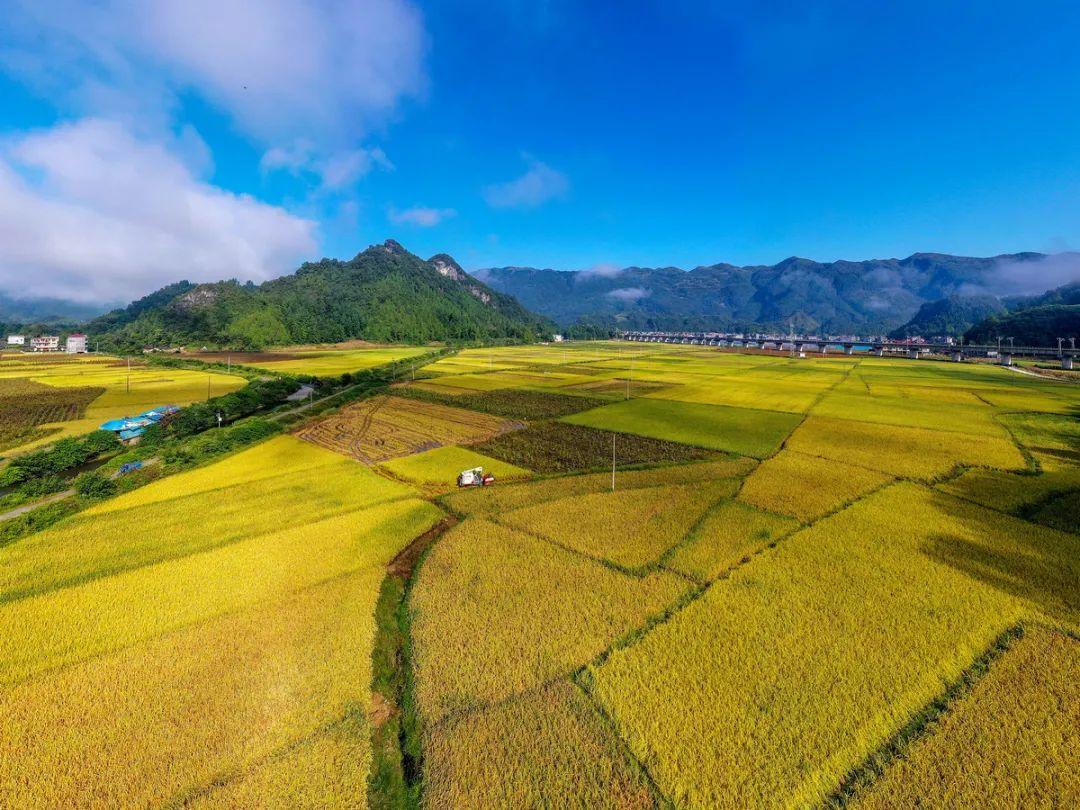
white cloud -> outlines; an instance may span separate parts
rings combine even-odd
[[[400,211],[392,207],[388,211],[389,220],[396,224],[405,224],[423,227],[434,227],[443,221],[456,215],[456,210],[448,208],[440,209],[420,206],[416,206]]]
[[[327,157],[318,156],[311,144],[301,141],[290,147],[274,147],[265,152],[260,161],[260,169],[264,172],[285,171],[295,176],[310,176],[315,178],[319,185],[319,191],[328,192],[339,191],[352,185],[375,168],[391,171],[395,168],[382,149],[377,147],[368,149],[353,149],[335,152]]]
[[[77,113],[106,114],[132,122],[148,115],[168,122],[181,94],[194,90],[231,116],[240,129],[263,143],[290,143],[299,138],[313,138],[329,152],[385,123],[404,99],[422,94],[427,86],[424,61],[428,43],[421,13],[409,0],[99,0],[14,0],[5,7],[5,25],[0,37],[0,58],[8,69],[26,78]]]
[[[534,208],[553,199],[564,197],[569,189],[569,181],[565,174],[535,159],[527,158],[530,164],[528,170],[521,176],[508,182],[490,185],[483,190],[483,195],[487,203],[494,208]]]
[[[599,263],[588,268],[578,271],[574,280],[587,280],[593,278],[615,278],[622,274],[625,268],[620,267],[612,263]]]
[[[606,296],[612,299],[628,303],[632,303],[649,296],[651,291],[645,288],[639,287],[627,287],[625,288],[620,288],[609,291]]]
[[[99,119],[86,119],[10,139],[0,149],[0,289],[22,297],[56,296],[82,301],[111,301],[121,297],[133,298],[176,280],[208,281],[231,277],[260,281],[288,271],[316,250],[315,224],[246,195],[226,191],[199,179],[200,160],[193,131],[165,144],[138,137],[121,123]]]
[[[987,291],[1000,296],[1038,294],[1075,281],[1080,281],[1080,252],[1065,252],[1027,261],[1010,259],[999,260],[988,276],[986,282]]]

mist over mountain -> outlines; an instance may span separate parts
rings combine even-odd
[[[1035,294],[1080,278],[1080,253],[1050,255],[1029,252],[982,258],[920,252],[904,259],[820,262],[794,256],[772,266],[738,266],[722,263],[685,270],[674,267],[649,268],[633,267],[576,272],[522,267],[480,269],[474,274],[495,289],[514,297],[524,305],[566,327],[579,322],[626,329],[683,329],[690,330],[772,328],[831,333],[886,333],[910,321],[923,305],[943,299]]]

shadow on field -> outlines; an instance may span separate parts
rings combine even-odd
[[[977,540],[951,535],[936,535],[929,537],[922,549],[928,556],[1004,592],[1029,602],[1048,616],[1074,625],[1080,623],[1080,537],[1048,532],[1039,536],[1038,540],[1018,538],[1002,539],[1003,527],[988,515],[982,527],[975,526]]]

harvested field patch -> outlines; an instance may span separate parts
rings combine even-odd
[[[644,436],[761,458],[771,455],[802,418],[797,414],[646,398],[642,398],[613,404],[564,418],[568,423]]]
[[[793,450],[785,449],[775,456],[765,461],[747,478],[739,496],[741,501],[765,510],[794,517],[804,522],[809,522],[892,480],[886,474],[833,461],[807,456]]]
[[[531,420],[551,419],[575,413],[604,404],[603,400],[553,393],[516,389],[493,390],[482,394],[441,394],[428,389],[411,386],[394,388],[396,394],[421,400],[459,407],[514,419]]]
[[[1080,641],[1040,627],[1032,627],[990,666],[988,673],[935,724],[930,734],[915,743],[887,768],[881,779],[853,802],[855,808],[942,807],[1075,807],[1080,805],[1080,772],[1075,765],[1080,739]]]
[[[486,706],[568,674],[603,650],[606,646],[679,597],[688,584],[668,572],[636,579],[549,543],[484,520],[469,519],[442,536],[422,566],[410,602],[418,703],[426,724]]]
[[[697,521],[719,498],[734,496],[738,481],[730,479],[717,482],[620,490],[575,496],[513,511],[502,517],[500,521],[522,530],[542,535],[562,545],[593,557],[605,559],[625,568],[636,569],[647,566],[680,541]]]
[[[529,426],[525,430],[508,433],[472,446],[476,451],[502,459],[518,466],[544,473],[561,473],[610,468],[612,456],[612,437],[615,436],[615,453],[617,467],[641,464],[674,463],[708,458],[713,454],[706,450],[672,442],[633,435],[619,434],[561,422],[546,422]]]
[[[445,445],[482,441],[514,429],[517,423],[468,410],[396,396],[377,396],[346,406],[336,413],[300,431],[297,435],[302,439],[370,464],[432,449]]]
[[[425,738],[425,803],[432,807],[460,807],[465,808],[581,806],[585,807],[652,808],[656,803],[640,770],[631,764],[607,726],[581,690],[567,681],[558,681],[539,690],[435,728]]]
[[[610,472],[556,478],[503,487],[467,490],[453,493],[442,500],[448,508],[460,514],[484,516],[496,516],[516,509],[566,497],[610,490],[611,482]],[[616,476],[616,490],[666,485],[674,481],[683,484],[741,477],[754,468],[756,462],[748,457],[699,462],[649,469],[619,471]]]
[[[57,387],[18,377],[12,378],[0,378],[0,450],[16,446],[44,434],[41,429],[42,425],[79,419],[83,416],[88,405],[105,392],[105,388],[92,386],[76,387]]]
[[[747,556],[797,528],[798,522],[790,518],[760,510],[735,501],[725,501],[714,507],[688,539],[666,563],[667,566],[703,581],[712,580]]]

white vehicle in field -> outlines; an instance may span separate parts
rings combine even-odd
[[[461,472],[457,478],[457,486],[462,487],[485,486],[491,485],[495,483],[495,477],[490,473],[485,474],[482,467],[477,467]]]

